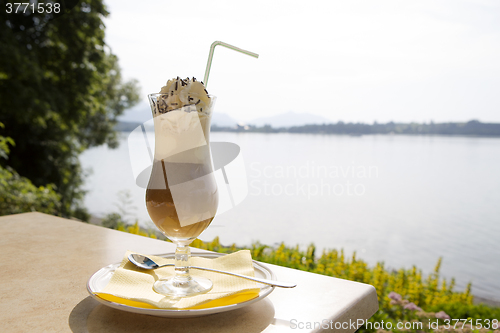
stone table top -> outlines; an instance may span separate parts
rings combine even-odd
[[[90,297],[86,288],[87,281],[96,271],[105,266],[120,261],[127,250],[150,254],[174,252],[175,244],[35,212],[0,217],[0,249],[2,253],[0,264],[0,331],[5,332],[168,332],[221,332],[320,332],[324,331],[355,332],[358,327],[354,324],[371,317],[378,309],[377,295],[373,286],[264,263],[274,272],[277,279],[297,283],[297,287],[292,289],[277,288],[266,298],[243,308],[202,317],[177,319],[156,317],[120,311],[101,304]],[[24,265],[15,265],[16,261]]]

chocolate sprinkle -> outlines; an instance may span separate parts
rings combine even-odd
[[[157,112],[156,107],[157,109],[156,104],[154,100],[151,100],[152,104],[153,104],[154,114],[158,113]]]
[[[208,92],[205,88],[204,90],[207,95],[208,95]]]
[[[162,114],[167,112],[167,110],[168,106],[164,99],[159,99],[156,104],[158,112]]]
[[[197,105],[201,102],[201,99],[200,99],[194,104]]]
[[[178,88],[178,81],[176,81],[175,88],[176,91]]]

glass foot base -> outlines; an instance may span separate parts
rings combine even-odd
[[[186,282],[180,282],[176,281],[172,278],[167,280],[159,280],[155,282],[153,287],[154,291],[162,295],[174,297],[187,297],[205,293],[211,290],[214,284],[207,278],[197,277],[196,279],[192,279]]]

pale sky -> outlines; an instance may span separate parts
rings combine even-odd
[[[215,109],[240,121],[288,112],[307,112],[323,116],[334,121],[395,122],[464,121],[475,119],[486,122],[500,122],[500,0],[427,0],[411,1],[393,0],[277,1],[273,0],[229,1],[105,0],[111,15],[105,20],[107,42],[118,57],[125,78],[139,79],[144,102],[148,93],[158,92],[169,78],[193,76],[201,80],[204,75],[210,44],[219,40],[259,54],[257,59],[217,46],[207,90],[218,97]]]

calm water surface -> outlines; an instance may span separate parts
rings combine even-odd
[[[282,242],[292,245],[306,246],[313,242],[319,250],[327,248],[343,248],[349,254],[356,250],[358,256],[372,264],[380,260],[394,268],[418,266],[426,273],[432,271],[439,257],[443,257],[441,272],[445,277],[456,277],[458,290],[463,289],[468,282],[472,282],[474,295],[500,300],[500,139],[433,136],[363,136],[359,137],[326,135],[289,134],[227,133],[213,132],[210,140],[233,142],[239,145],[245,162],[248,185],[248,195],[244,201],[231,210],[217,216],[200,238],[208,241],[219,235],[223,244],[249,245],[253,241],[271,245]],[[85,203],[93,214],[100,216],[117,210],[118,192],[129,189],[136,209],[130,208],[144,226],[151,223],[144,204],[144,190],[135,185],[129,158],[127,138],[124,134],[119,148],[114,150],[100,147],[89,150],[80,157],[84,167],[93,169],[93,173],[88,177],[86,187],[89,191]]]

